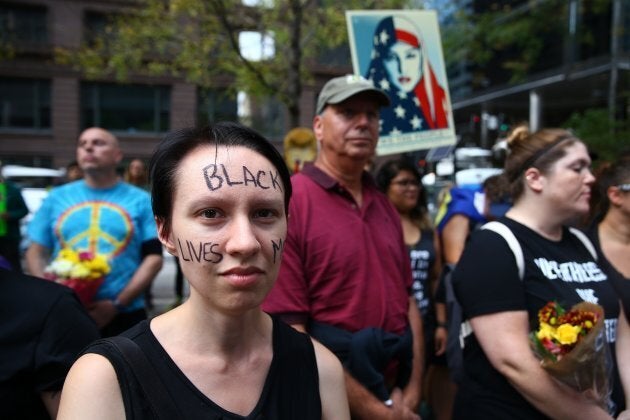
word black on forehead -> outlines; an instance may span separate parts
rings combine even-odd
[[[232,171],[237,173],[229,174],[226,167],[222,164],[210,164],[203,168],[203,173],[206,184],[211,191],[216,191],[224,186],[229,187],[237,185],[242,185],[246,186],[251,185],[256,188],[267,189],[272,188],[281,192],[283,191],[280,179],[279,171],[270,169],[269,171],[259,170],[254,174],[249,168],[244,165],[242,167],[242,171]]]

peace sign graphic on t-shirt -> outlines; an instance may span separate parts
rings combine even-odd
[[[68,247],[77,250],[84,250],[106,255],[112,259],[125,250],[133,236],[134,226],[128,212],[118,205],[110,202],[94,200],[80,203],[67,209],[56,222],[54,231],[62,248]]]

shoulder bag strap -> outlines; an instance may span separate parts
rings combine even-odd
[[[130,367],[148,400],[152,408],[158,419],[172,419],[181,418],[181,414],[178,410],[171,395],[169,394],[154,368],[140,348],[133,340],[123,336],[114,336],[104,340],[110,343],[118,350]]]
[[[516,262],[520,279],[523,280],[525,268],[524,255],[519,242],[509,227],[502,223],[497,221],[492,221],[483,225],[481,228],[493,231],[504,238],[515,257]]]
[[[575,228],[571,227],[569,227],[569,231],[581,241],[585,247],[589,252],[591,254],[595,261],[599,260],[598,259],[597,253],[594,246],[588,237],[581,231]]]

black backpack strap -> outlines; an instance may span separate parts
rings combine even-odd
[[[455,383],[460,383],[464,376],[463,359],[463,350],[466,337],[473,333],[472,327],[469,321],[465,319],[462,308],[456,296],[452,282],[452,274],[455,269],[455,264],[446,264],[443,270],[441,279],[444,284],[446,292],[447,317],[448,329],[446,351],[447,364],[451,378]],[[513,254],[516,262],[519,277],[522,281],[524,277],[525,264],[523,252],[519,242],[511,230],[504,224],[497,221],[493,221],[483,225],[481,229],[491,230],[503,237]]]
[[[450,379],[456,383],[460,383],[464,376],[463,361],[463,346],[460,341],[460,336],[463,324],[463,318],[462,309],[455,295],[454,288],[452,282],[452,275],[455,265],[446,263],[443,269],[440,281],[443,283],[445,291],[445,300],[447,312],[447,333],[446,356]]]
[[[152,408],[158,419],[172,419],[181,418],[181,414],[178,410],[173,399],[165,387],[154,368],[140,348],[133,340],[123,336],[114,336],[102,340],[109,343],[121,354],[135,376]]]

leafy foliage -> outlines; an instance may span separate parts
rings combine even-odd
[[[569,3],[565,0],[543,0],[521,1],[512,0],[493,3],[488,9],[474,14],[461,9],[454,15],[452,24],[444,29],[444,46],[447,65],[452,65],[464,60],[473,65],[477,74],[476,81],[486,79],[486,83],[499,83],[503,82],[516,83],[521,82],[531,73],[538,70],[541,63],[561,59],[563,46],[570,36],[568,28],[569,17]],[[580,2],[577,21],[582,23],[577,29],[575,36],[575,48],[586,50],[594,45],[595,41],[592,28],[586,22],[589,18],[606,16],[611,6],[611,0],[589,0]],[[539,60],[544,56],[546,60]]]
[[[600,161],[614,161],[622,145],[626,145],[630,136],[630,125],[627,121],[611,120],[607,109],[601,108],[595,108],[572,114],[563,126],[572,130],[578,138],[582,139],[588,146],[590,150],[596,152]]]
[[[0,41],[0,61],[13,59],[15,56],[15,50],[12,44],[12,43],[1,40]]]
[[[330,0],[278,0],[253,7],[244,6],[241,0],[143,0],[140,7],[130,8],[119,14],[111,16],[103,32],[81,46],[78,50],[57,49],[56,62],[74,67],[93,79],[113,76],[119,81],[128,81],[132,74],[177,76],[202,87],[216,86],[217,80],[234,81],[230,85],[255,96],[275,96],[286,105],[292,118],[292,125],[296,125],[299,118],[299,100],[303,83],[313,80],[312,69],[306,64],[316,62],[320,53],[348,43],[344,9],[400,8],[408,2],[401,0],[345,0],[342,9],[337,2]],[[273,36],[276,54],[271,58],[255,61],[246,58],[240,51],[238,41],[239,31],[255,31]]]

